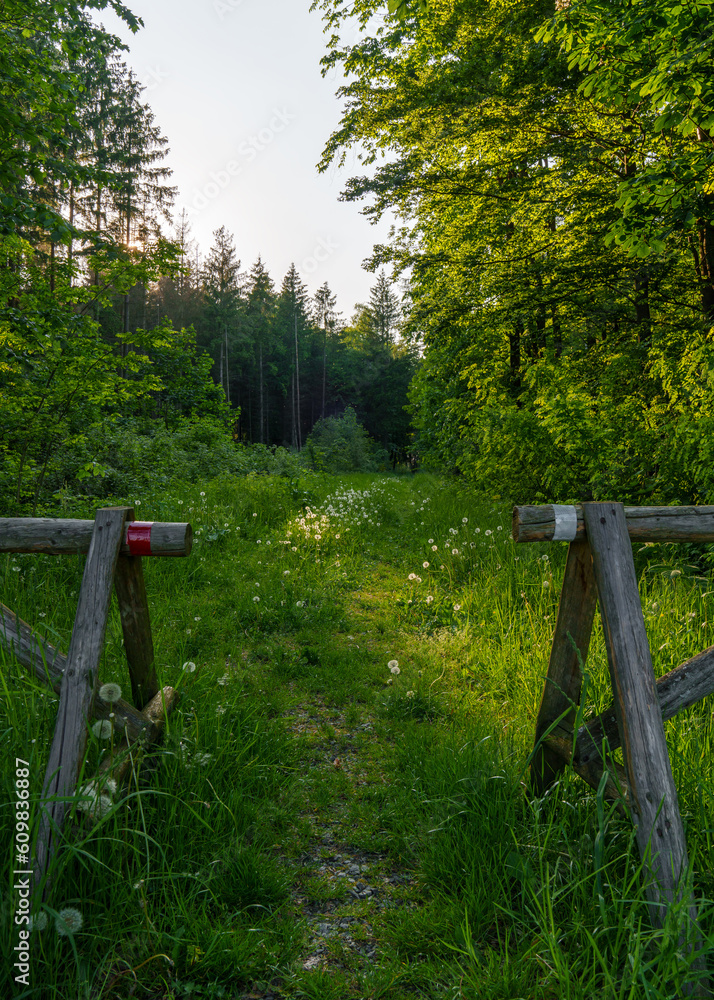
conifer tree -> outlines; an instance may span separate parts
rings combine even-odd
[[[242,298],[241,291],[240,261],[237,257],[233,236],[222,226],[214,232],[214,242],[205,261],[203,269],[203,290],[206,306],[205,313],[206,335],[207,344],[218,366],[218,382],[224,387],[226,398],[230,403],[230,347],[236,336],[239,312]]]

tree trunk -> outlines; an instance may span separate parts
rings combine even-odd
[[[322,391],[321,419],[325,420],[326,379],[326,356],[327,334],[327,322],[325,317],[324,328],[323,351],[323,368]]]
[[[260,443],[264,445],[264,428],[265,424],[264,407],[264,392],[263,369],[263,355],[262,342],[259,345],[259,399],[260,421]]]
[[[298,337],[298,329],[297,314],[295,311],[294,321],[295,343],[295,374],[296,396],[296,417],[297,439],[297,446],[299,452],[301,449],[301,422],[300,399],[299,366]]]
[[[226,376],[226,398],[228,403],[230,404],[230,391],[229,368],[228,342],[227,331],[227,327],[224,327],[225,360]]]
[[[508,334],[509,342],[509,378],[512,395],[517,399],[521,390],[521,341],[523,333],[523,323],[520,317],[517,317],[513,326],[513,332]]]

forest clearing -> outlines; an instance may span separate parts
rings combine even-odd
[[[188,560],[144,560],[160,682],[181,692],[162,742],[100,812],[74,812],[67,841],[58,856],[46,928],[31,935],[38,997],[400,998],[671,997],[687,968],[672,924],[657,932],[650,925],[631,822],[570,772],[542,799],[529,793],[527,770],[567,549],[564,544],[515,545],[510,536],[510,510],[433,476],[306,475],[299,480],[271,477],[226,478],[131,498],[143,519],[192,522],[196,541]],[[677,545],[635,545],[646,625],[658,676],[709,644],[713,621],[709,574]],[[712,716],[706,701],[667,723],[666,731],[705,937],[711,936]],[[61,649],[67,650],[84,559],[5,554],[0,565],[2,599]],[[3,652],[4,680],[3,730],[13,753],[31,762],[31,802],[38,798],[58,700]],[[601,712],[611,700],[603,635],[597,624],[588,661],[587,710]],[[100,679],[129,689],[118,614],[113,608]],[[55,915],[68,907],[82,916],[76,933],[57,934]],[[108,741],[92,736],[86,766],[88,776],[108,750]],[[88,516],[76,502],[63,516]],[[10,840],[9,813],[3,811],[4,839]]]

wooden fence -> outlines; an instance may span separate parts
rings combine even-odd
[[[70,646],[66,657],[44,640],[12,611],[0,604],[0,643],[39,679],[50,685],[59,695],[58,714],[41,796],[39,828],[32,867],[36,904],[39,895],[48,888],[47,875],[50,861],[61,837],[66,814],[75,796],[79,775],[85,757],[90,719],[110,717],[122,737],[114,758],[105,761],[99,771],[120,780],[132,769],[132,749],[155,742],[176,698],[174,688],[159,688],[154,661],[154,649],[142,564],[142,556],[189,556],[193,536],[190,524],[137,522],[132,507],[98,509],[94,521],[34,518],[0,518],[0,552],[62,554],[87,553]],[[113,587],[117,595],[134,705],[123,700],[104,702],[98,696],[99,682],[98,669],[104,641]]]

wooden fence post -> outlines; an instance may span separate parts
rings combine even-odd
[[[637,841],[645,869],[646,887],[653,923],[661,927],[668,904],[680,898],[680,879],[688,864],[684,832],[666,744],[664,730],[623,505],[618,503],[588,503],[583,505],[585,523],[590,544],[606,642],[616,715],[630,791],[630,806],[637,833]],[[691,898],[688,905],[691,920],[696,924],[696,905]]]
[[[132,689],[132,696],[135,706],[141,710],[160,691],[154,663],[154,650],[147,595],[145,587],[141,555],[132,555],[120,555],[117,562],[115,584]],[[127,522],[133,522],[135,513],[130,509],[127,514]],[[130,530],[137,530],[130,524]],[[151,535],[151,526],[147,534]]]
[[[76,617],[61,685],[58,715],[41,797],[40,820],[33,871],[36,890],[43,889],[48,867],[61,831],[67,807],[67,800],[74,796],[88,738],[88,721],[98,686],[98,667],[103,647],[117,560],[124,535],[124,525],[127,508],[106,508],[97,511],[92,538],[82,580]]]

